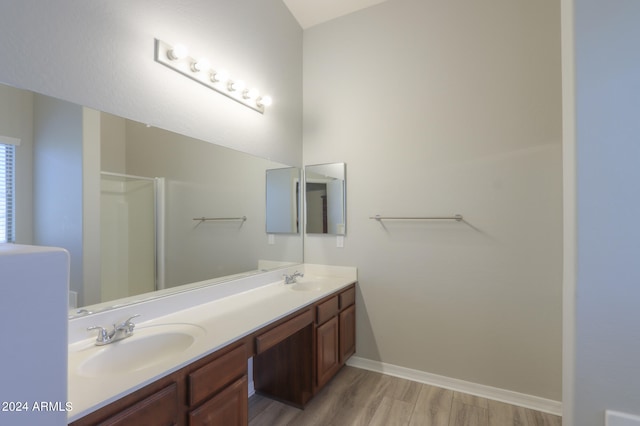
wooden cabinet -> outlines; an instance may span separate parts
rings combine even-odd
[[[178,425],[201,426],[209,425],[240,426],[248,424],[248,415],[247,362],[248,354],[247,345],[241,341],[206,357],[110,404],[72,423],[73,426],[95,425],[124,426],[137,426],[141,425],[168,426]]]
[[[313,360],[313,324],[314,318],[312,309],[308,307],[303,312],[279,322],[269,329],[257,335],[255,339],[256,354],[253,361],[254,385],[256,392],[297,407],[303,407],[313,396],[312,364]]]
[[[238,378],[246,375],[247,363],[246,347],[242,345],[216,358],[194,371],[188,374],[187,378],[188,386],[188,402],[190,407],[196,406],[210,397]]]
[[[355,305],[351,305],[344,310],[339,315],[339,325],[340,347],[340,363],[344,364],[349,357],[355,353],[355,334],[356,324]]]
[[[134,425],[151,424],[159,426],[171,426],[179,424],[178,401],[177,385],[174,383],[165,388],[145,398],[128,408],[99,423],[100,426],[117,426]]]
[[[256,392],[269,397],[301,408],[337,373],[347,360],[355,351],[355,283],[346,289],[323,298],[313,305],[274,324],[261,331],[255,339],[256,353],[254,359],[254,380]]]
[[[335,374],[341,366],[339,356],[339,335],[338,318],[334,316],[329,321],[316,328],[317,344],[317,385],[319,389],[326,384]]]
[[[247,397],[248,393],[247,376],[247,352],[244,344],[216,358],[202,367],[187,375],[188,387],[188,399],[190,408],[200,406],[190,411],[188,417],[188,426],[213,426],[218,425],[239,426],[248,424],[247,411]]]
[[[316,327],[316,393],[336,374],[350,356],[355,353],[355,285],[317,304]]]
[[[326,297],[252,333],[226,347],[156,381],[72,423],[73,426],[98,425],[137,426],[142,425],[165,426],[242,426],[248,424],[248,394],[247,359],[254,355],[254,380],[256,391],[301,408],[334,376],[355,351],[355,285]]]
[[[248,391],[247,376],[243,376],[231,385],[196,409],[189,412],[188,423],[189,426],[238,426],[248,424]]]

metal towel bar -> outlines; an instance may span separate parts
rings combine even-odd
[[[198,221],[202,222],[207,221],[241,221],[243,222],[247,220],[247,216],[243,216],[241,217],[223,217],[209,218],[205,217],[193,218],[194,221]]]
[[[457,214],[453,216],[446,216],[424,217],[410,217],[390,216],[386,216],[376,215],[368,218],[373,219],[378,221],[387,220],[455,220],[459,222],[463,220],[463,215]]]

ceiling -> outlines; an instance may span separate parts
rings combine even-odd
[[[383,2],[388,0],[282,0],[297,20],[304,30],[313,26],[336,18]]]

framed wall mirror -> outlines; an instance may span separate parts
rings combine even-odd
[[[305,166],[305,178],[306,234],[346,235],[346,163],[331,163],[329,164],[309,165]]]

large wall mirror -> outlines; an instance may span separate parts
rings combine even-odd
[[[213,284],[237,277],[303,262],[301,233],[296,233],[298,224],[294,185],[299,185],[299,169],[230,149],[38,94],[0,85],[0,134],[22,140],[16,151],[16,243],[64,247],[71,253],[70,314],[82,307],[95,311],[201,285]],[[287,214],[281,221],[276,210],[267,214],[267,180],[271,170],[286,170],[286,188],[280,191],[289,195],[289,205],[279,204]],[[288,223],[289,227],[273,241],[268,241],[264,221]]]
[[[306,234],[346,235],[346,165],[342,163],[330,163],[332,164],[309,165],[305,167],[306,221]]]

